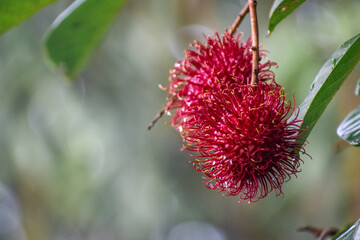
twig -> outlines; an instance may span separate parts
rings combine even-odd
[[[159,111],[150,124],[149,124],[147,129],[149,130],[153,129],[151,128],[154,127],[155,123],[162,117],[165,112],[165,109],[161,109],[163,110]]]
[[[249,5],[247,2],[246,4],[243,9],[242,9],[232,25],[231,26],[228,32],[229,32],[230,35],[233,35],[238,26],[240,25],[246,15],[249,11]]]
[[[257,1],[255,0],[248,0],[249,9],[250,13],[251,24],[252,38],[252,46],[251,50],[253,51],[252,70],[252,77],[251,84],[253,85],[257,84],[258,80],[259,66],[259,42],[258,23],[256,9]]]
[[[299,228],[298,231],[309,232],[315,236],[318,240],[325,240],[326,238],[326,237],[335,235],[339,230],[340,229],[332,227],[330,228],[323,228],[325,229],[318,228],[311,226],[306,226]]]

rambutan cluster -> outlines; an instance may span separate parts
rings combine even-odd
[[[255,201],[264,197],[274,189],[278,195],[282,193],[281,187],[283,183],[298,173],[301,160],[298,153],[305,150],[296,141],[301,132],[300,125],[301,121],[297,119],[296,110],[289,101],[285,101],[285,93],[283,88],[275,82],[274,73],[269,69],[277,64],[269,61],[259,64],[258,84],[251,85],[252,69],[251,39],[243,43],[240,39],[240,34],[235,37],[226,32],[221,38],[217,32],[214,36],[207,36],[205,45],[197,41],[190,45],[197,50],[186,50],[184,59],[175,63],[174,68],[170,70],[169,85],[167,89],[169,94],[165,112],[175,111],[170,123],[180,132],[185,141],[185,148],[191,151],[196,160],[192,161],[196,170],[203,172],[205,176],[205,183],[208,188],[224,191],[226,195],[239,195],[241,200]],[[265,51],[260,51],[260,57],[265,58]]]

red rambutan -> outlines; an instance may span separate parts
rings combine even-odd
[[[226,195],[239,195],[241,200],[253,201],[263,198],[274,189],[278,195],[282,193],[281,188],[282,184],[299,171],[300,162],[299,151],[304,152],[302,145],[298,144],[296,140],[303,130],[299,128],[301,121],[295,117],[288,119],[294,114],[295,108],[286,100],[283,88],[275,82],[273,73],[269,68],[277,64],[269,61],[259,65],[259,82],[255,85],[251,85],[252,63],[251,40],[242,42],[238,36],[234,37],[226,32],[221,39],[216,32],[214,37],[207,37],[207,41],[204,45],[196,41],[192,45],[198,51],[186,50],[184,59],[175,63],[175,67],[170,70],[170,79],[168,102],[164,112],[176,111],[171,121],[172,125],[181,133],[186,143],[185,148],[196,153],[191,154],[199,159],[193,161],[195,169],[205,174],[205,181],[208,188],[224,191]],[[264,51],[260,51],[260,56],[265,57]]]

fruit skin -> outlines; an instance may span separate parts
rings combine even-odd
[[[277,64],[269,61],[259,65],[259,82],[255,85],[251,85],[252,63],[251,40],[242,43],[238,34],[235,38],[226,33],[221,38],[216,31],[214,37],[208,37],[205,44],[196,41],[191,45],[198,51],[186,50],[184,59],[175,63],[174,68],[170,70],[170,84],[167,89],[168,93],[168,103],[164,111],[170,113],[171,109],[175,112],[171,120],[172,126],[176,128],[184,138],[185,144],[184,148],[192,152],[191,156],[199,158],[192,162],[196,170],[204,173],[206,186],[211,189],[217,189],[227,195],[239,195],[241,201],[246,200],[255,201],[263,198],[274,189],[277,195],[282,194],[281,185],[298,173],[301,161],[298,152],[305,152],[302,145],[297,144],[297,139],[303,130],[300,129],[301,121],[296,118],[297,111],[285,97],[284,89],[274,81],[274,73],[269,69]],[[266,56],[263,50],[259,52],[262,58]]]

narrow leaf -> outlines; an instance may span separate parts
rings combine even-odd
[[[49,4],[54,2],[57,0],[0,0],[0,35],[14,26],[24,21]]]
[[[304,142],[312,130],[314,126],[329,103],[344,81],[356,65],[360,59],[360,33],[346,42],[327,60],[318,73],[310,88],[308,95],[300,105],[299,119],[303,119],[301,127],[303,129],[308,128],[301,136],[301,139],[297,140],[301,143],[305,143]]]
[[[352,225],[353,226],[347,227],[338,234],[331,239],[333,240],[356,240],[360,239],[360,235],[359,228],[360,220],[356,220],[358,221]]]
[[[280,22],[292,12],[299,6],[307,0],[275,0],[272,6],[270,13],[270,18],[268,30],[268,35],[270,35],[273,31],[277,24]]]
[[[84,66],[105,33],[113,19],[124,4],[125,0],[76,0],[73,4],[68,7],[53,23],[48,33],[45,41],[45,45],[48,57],[54,64],[59,68],[72,80]]]
[[[338,136],[350,143],[352,145],[356,146],[360,146],[360,106],[359,106],[349,114],[347,116],[341,123],[338,127],[337,132]]]

